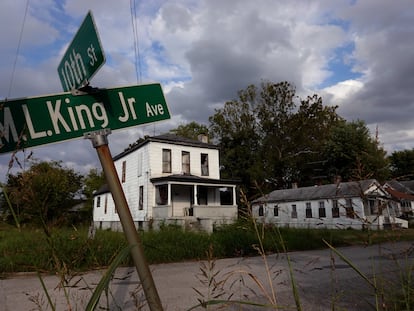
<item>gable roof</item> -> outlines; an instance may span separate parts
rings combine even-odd
[[[387,181],[384,185],[385,190],[394,198],[395,198],[399,200],[407,200],[414,201],[414,192],[411,187],[413,183],[411,182],[413,181],[405,181],[389,180],[391,181]]]
[[[128,154],[132,153],[133,151],[137,150],[146,144],[150,142],[155,142],[166,143],[176,145],[195,147],[199,147],[213,149],[218,149],[220,148],[216,145],[209,143],[202,142],[198,140],[195,140],[173,134],[168,133],[156,136],[147,137],[142,141],[138,143],[132,144],[126,149],[122,152],[114,157],[113,156],[113,161],[121,158]]]
[[[276,190],[253,201],[253,203],[268,202],[279,202],[300,201],[324,199],[341,198],[361,197],[373,185],[379,188],[381,188],[380,184],[374,179],[369,179],[367,180],[348,182],[342,182],[334,184],[288,189]]]

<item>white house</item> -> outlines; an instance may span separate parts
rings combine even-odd
[[[167,224],[172,223],[184,226],[211,231],[214,226],[233,222],[237,218],[236,189],[236,181],[220,179],[219,152],[218,147],[207,142],[204,136],[199,142],[169,134],[146,138],[141,142],[131,146],[113,159],[134,221],[138,229],[158,228],[163,223]],[[111,194],[105,186],[94,194],[93,224],[98,228],[117,230],[122,229]]]
[[[392,204],[394,209],[405,219],[413,218],[414,214],[414,192],[411,188],[414,182],[410,181],[402,181],[392,180],[386,182],[383,187],[389,194],[393,200],[390,204]]]
[[[348,228],[361,229],[365,228],[380,229],[393,226],[408,228],[408,221],[398,218],[389,202],[390,198],[388,194],[375,179],[356,182],[341,182],[334,184],[279,190],[274,191],[252,202],[252,214],[261,222],[277,224],[283,226],[301,228]]]

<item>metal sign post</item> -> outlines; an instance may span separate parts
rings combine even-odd
[[[103,169],[104,174],[113,198],[122,226],[124,233],[131,248],[131,254],[137,271],[149,306],[151,311],[162,311],[163,309],[152,275],[145,257],[142,244],[140,238],[136,229],[120,182],[118,176],[108,145],[107,135],[111,132],[108,128],[100,131],[85,134],[85,138],[91,139],[93,146],[96,150]]]

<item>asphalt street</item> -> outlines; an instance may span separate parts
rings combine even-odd
[[[216,296],[223,300],[243,301],[243,304],[212,305],[210,310],[221,308],[225,310],[297,310],[289,271],[292,271],[294,281],[298,294],[298,302],[303,310],[373,310],[376,302],[375,298],[384,293],[389,293],[398,287],[401,282],[401,277],[414,273],[414,242],[399,242],[365,247],[361,246],[337,248],[363,275],[362,276],[330,249],[267,255],[266,258],[260,257],[222,259],[213,261],[200,261],[152,265],[151,270],[164,310],[191,310],[205,310],[200,306],[195,308],[200,302]],[[45,291],[37,275],[22,273],[0,280],[0,311],[31,310],[53,310],[48,304]],[[63,288],[58,276],[42,274],[42,278],[56,310],[84,310],[92,292],[105,272],[102,270],[71,276]],[[102,294],[100,302],[100,310],[149,310],[134,267],[117,268],[107,293]],[[256,307],[253,303],[264,304],[268,307]],[[374,286],[369,283],[373,281],[378,289],[376,296]],[[288,258],[292,268],[289,269]]]

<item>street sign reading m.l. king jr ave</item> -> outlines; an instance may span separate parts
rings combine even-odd
[[[46,96],[0,101],[0,153],[12,152],[16,150],[83,137],[85,133],[105,129],[116,130],[171,118],[160,83],[156,84],[137,85],[107,89],[100,89],[85,95],[73,95],[69,92]]]

